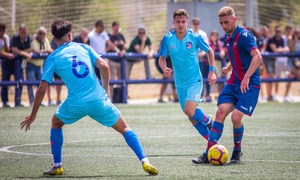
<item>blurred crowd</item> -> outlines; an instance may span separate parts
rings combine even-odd
[[[18,33],[14,35],[10,38],[5,32],[6,28],[5,24],[0,23],[0,53],[2,81],[10,81],[13,76],[19,80],[33,81],[37,81],[41,80],[45,58],[32,58],[33,54],[47,56],[57,48],[55,42],[47,38],[47,29],[42,26],[37,29],[35,34],[31,37],[28,34],[26,25],[22,24],[19,26]],[[130,41],[128,48],[124,35],[120,32],[121,28],[119,22],[112,22],[111,29],[108,33],[102,20],[97,20],[91,30],[85,27],[73,38],[73,42],[88,44],[99,54],[116,53],[122,57],[126,53],[142,53],[147,54],[147,58],[137,59],[127,59],[126,64],[126,78],[130,79],[133,66],[137,63],[144,62],[145,79],[149,79],[153,78],[150,70],[149,59],[153,58],[154,51],[150,37],[147,35],[145,27],[138,27],[136,36]],[[275,53],[300,52],[300,29],[287,25],[283,30],[281,26],[272,27],[264,26],[257,30],[253,28],[245,27],[252,32],[256,39],[258,47],[262,53]],[[299,57],[291,57],[281,56],[283,57],[264,58],[264,62],[260,66],[259,70],[262,78],[296,78],[300,79],[300,64]],[[207,33],[200,29],[200,19],[196,17],[191,20],[191,30],[195,33],[199,33],[207,43],[218,55],[216,61],[216,73],[219,78],[222,78],[221,71],[227,61],[226,55],[225,37],[220,37],[217,29]],[[279,89],[278,83],[262,83],[260,97],[262,101],[278,101]],[[107,59],[110,69],[110,76],[111,80],[117,80],[121,79],[121,68],[120,61],[116,59]],[[200,68],[203,78],[207,78],[209,66],[205,52],[199,51],[198,57],[199,57]],[[56,97],[52,99],[50,87],[47,93],[48,106],[60,105],[61,101],[61,85],[56,85]],[[122,102],[122,86],[118,85],[112,85],[109,92],[114,103]],[[9,103],[8,86],[1,86],[1,93],[2,107],[12,107]],[[211,88],[208,83],[204,83],[202,98],[204,102],[211,102],[214,100],[211,94]],[[290,102],[294,99],[290,94],[291,82],[287,82],[284,91],[284,101]],[[163,104],[167,88],[167,84],[163,83],[159,91],[158,102]],[[34,100],[34,86],[28,84],[27,88],[29,104],[32,105]],[[21,101],[22,92],[19,94],[15,93],[15,107],[22,106]],[[172,84],[172,97],[168,100],[178,102],[177,96],[174,84]],[[22,66],[16,69],[15,63],[14,59],[16,55],[23,58],[20,59]],[[222,90],[224,83],[217,83],[217,89],[218,93]],[[167,79],[163,75],[162,71],[159,66],[156,59],[155,63],[158,71],[162,74],[162,78]],[[167,63],[169,67],[173,67],[169,57]],[[99,69],[95,68],[96,75],[100,78]],[[59,76],[55,74],[53,79],[60,80]],[[16,77],[17,70],[21,77]]]

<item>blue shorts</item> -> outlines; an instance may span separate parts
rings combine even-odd
[[[246,91],[246,93],[242,94],[240,89],[240,85],[231,85],[227,84],[223,89],[221,93],[218,98],[218,103],[216,104],[230,103],[234,104],[236,109],[240,111],[249,116],[251,116],[257,104],[259,95],[260,87],[258,86],[249,85],[249,90]]]
[[[55,117],[56,115],[60,120],[66,124],[71,124],[86,116],[90,117],[101,124],[105,126],[110,127],[114,125],[117,122],[121,115],[119,111],[111,102],[109,98],[108,98],[104,100],[97,100],[79,104],[74,103],[70,103],[67,98],[59,107],[58,107],[55,113]]]
[[[194,83],[189,85],[189,86],[181,88],[177,87],[176,90],[177,90],[178,98],[180,105],[183,111],[186,101],[193,101],[199,103],[200,100],[203,87],[203,81],[197,81],[199,82],[194,82]]]

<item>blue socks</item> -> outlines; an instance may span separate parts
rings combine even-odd
[[[208,141],[207,148],[205,153],[207,154],[210,147],[211,147],[216,144],[219,140],[222,134],[224,126],[225,125],[219,122],[215,121],[214,121],[210,130],[209,138]]]
[[[199,133],[200,134],[207,140],[208,140],[209,130],[207,126],[200,122],[197,122],[197,124],[193,125],[197,130]]]
[[[234,150],[237,151],[241,151],[241,143],[243,136],[244,131],[244,127],[243,125],[239,128],[234,128],[233,126],[233,130],[234,146]]]
[[[196,108],[194,115],[191,119],[192,119],[196,121],[197,121],[197,125],[196,123],[194,126],[201,135],[207,140],[208,138],[209,130],[207,126],[207,125],[210,121],[210,118],[203,113],[200,109]]]
[[[56,167],[62,164],[62,147],[64,138],[63,137],[63,133],[62,129],[56,129],[52,128],[50,132],[50,137],[51,149],[53,156],[54,162],[54,166]],[[147,159],[145,155],[142,147],[140,143],[136,134],[131,130],[128,130],[124,135],[124,137],[127,143],[137,156],[138,156],[139,160],[145,159],[146,158]]]
[[[198,121],[196,122],[201,122],[205,125],[206,125],[210,122],[210,118],[203,113],[203,111],[197,108],[196,109],[194,115],[191,119]]]
[[[128,145],[134,152],[139,159],[140,161],[146,157],[143,150],[142,146],[138,139],[137,135],[131,130],[127,130],[129,131],[125,132],[124,137]]]
[[[50,137],[51,149],[53,156],[54,162],[54,166],[58,166],[61,165],[62,161],[62,148],[64,137],[63,139],[63,134],[62,129],[56,129],[52,128],[50,132]]]

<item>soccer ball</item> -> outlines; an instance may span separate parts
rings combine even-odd
[[[225,146],[218,144],[217,144],[213,146],[209,149],[208,154],[208,159],[211,164],[218,166],[220,166],[226,163],[228,158],[228,151]]]

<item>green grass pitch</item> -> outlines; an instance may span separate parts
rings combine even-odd
[[[244,154],[241,163],[237,165],[226,164],[218,167],[210,165],[193,165],[191,159],[203,152],[206,146],[206,142],[193,127],[180,109],[178,104],[166,104],[138,105],[117,105],[129,125],[138,135],[146,153],[152,164],[159,169],[159,175],[151,178],[143,171],[140,163],[131,150],[126,144],[123,137],[112,129],[100,125],[88,117],[83,119],[72,125],[65,125],[64,129],[63,166],[66,173],[60,178],[69,179],[178,179],[300,179],[300,103],[268,103],[258,104],[252,117],[245,116],[243,121],[245,126],[245,131],[242,146]],[[0,109],[0,179],[44,179],[42,172],[50,167],[52,160],[49,143],[49,135],[51,123],[51,119],[56,107],[41,107],[36,120],[33,124],[29,132],[21,131],[19,125],[22,119],[30,112],[31,108]],[[227,147],[230,159],[233,144],[230,116],[226,119],[224,131],[219,143]],[[215,115],[216,104],[200,104],[199,107],[207,113]]]

